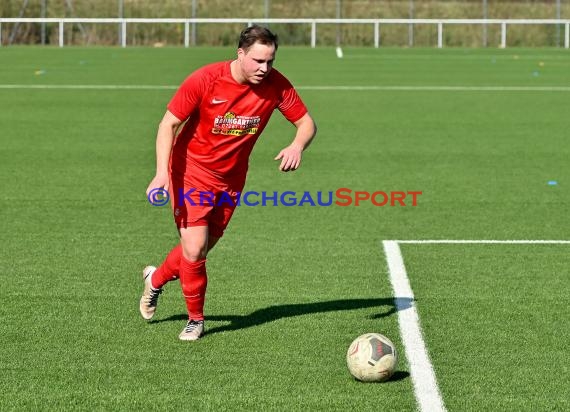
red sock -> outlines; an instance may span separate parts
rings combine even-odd
[[[180,269],[180,265],[182,254],[182,248],[181,244],[179,244],[172,249],[162,264],[153,274],[151,280],[151,284],[153,288],[157,289],[161,288],[168,282],[176,279],[179,277]]]
[[[207,285],[206,259],[202,259],[194,262],[188,260],[183,256],[181,257],[180,274],[180,279],[183,293],[185,300],[190,320],[204,320],[204,316],[203,312]]]

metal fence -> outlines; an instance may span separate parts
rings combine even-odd
[[[437,48],[444,48],[444,26],[457,25],[480,25],[486,27],[490,25],[500,25],[501,39],[499,47],[503,48],[507,47],[507,27],[517,25],[562,25],[564,29],[564,48],[570,48],[570,20],[543,19],[539,20],[525,19],[500,20],[492,19],[254,19],[146,19],[104,18],[100,19],[56,18],[0,18],[0,46],[2,42],[2,24],[32,23],[37,24],[56,24],[58,28],[58,45],[63,48],[65,44],[65,25],[100,24],[120,24],[120,29],[117,43],[126,48],[128,43],[127,25],[146,24],[175,24],[184,26],[184,46],[188,47],[193,43],[192,39],[191,28],[199,24],[233,24],[250,25],[254,23],[267,24],[281,24],[302,25],[310,27],[310,47],[317,47],[318,24],[351,25],[368,25],[372,27],[374,47],[381,47],[381,27],[392,25],[403,25],[407,26],[424,25],[437,26]]]
[[[565,24],[570,17],[570,0],[252,0],[245,2],[241,0],[96,0],[0,0],[0,17],[5,22],[0,30],[3,45],[22,44],[53,44],[78,45],[151,45],[155,44],[176,45],[234,45],[236,33],[246,21],[267,22],[279,34],[283,44],[351,45],[366,46],[430,46],[437,44],[468,47],[505,46],[563,46],[567,35]],[[225,25],[213,23],[214,19],[224,19]],[[519,23],[523,21],[533,21],[546,23]]]

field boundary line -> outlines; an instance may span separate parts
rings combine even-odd
[[[446,411],[437,383],[435,373],[427,352],[420,325],[419,318],[415,305],[413,292],[410,285],[398,241],[382,241],[387,261],[390,279],[394,292],[396,309],[398,314],[400,332],[409,366],[414,389],[414,393],[419,409],[426,412],[441,412]]]
[[[459,92],[468,91],[513,92],[570,92],[570,86],[477,86],[376,86],[372,85],[368,86],[327,85],[323,86],[313,85],[300,85],[295,88],[299,90],[332,91],[440,91]],[[175,90],[180,86],[174,85],[112,85],[108,84],[96,85],[82,84],[77,85],[69,84],[52,85],[48,84],[0,84],[0,89],[61,90]]]
[[[570,244],[570,240],[501,240],[463,240],[441,239],[428,239],[426,240],[391,240],[394,242],[401,244]]]
[[[62,84],[58,85],[40,84],[32,84],[28,85],[22,84],[0,84],[0,89],[24,89],[61,90],[133,90],[176,90],[179,86],[165,85],[93,85],[80,85]]]
[[[566,86],[538,86],[534,87],[526,86],[372,86],[342,86],[299,86],[295,88],[302,90],[337,91],[424,91],[508,91],[535,91],[570,92],[570,87]]]
[[[415,397],[420,410],[425,412],[440,411],[446,411],[432,364],[430,360],[422,333],[419,317],[414,300],[414,295],[411,287],[401,251],[400,244],[491,244],[515,245],[528,244],[566,245],[570,244],[570,240],[495,240],[491,239],[485,240],[467,239],[463,240],[447,239],[427,239],[425,240],[386,240],[382,242],[387,262],[390,280],[394,293],[394,301],[398,314],[399,327],[407,359],[408,359]]]

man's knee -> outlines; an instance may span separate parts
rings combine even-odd
[[[193,262],[206,258],[208,251],[208,236],[207,227],[192,227],[194,228],[185,229],[180,231],[183,254],[186,259]]]
[[[183,254],[186,259],[193,262],[206,258],[208,249],[206,245],[200,245],[192,243],[190,244],[183,244]]]

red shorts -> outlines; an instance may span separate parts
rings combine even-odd
[[[222,236],[233,214],[245,182],[232,183],[223,182],[196,169],[191,176],[180,176],[175,174],[171,175],[170,187],[169,191],[172,204],[175,223],[179,229],[197,226],[208,226],[210,236],[218,238]]]

